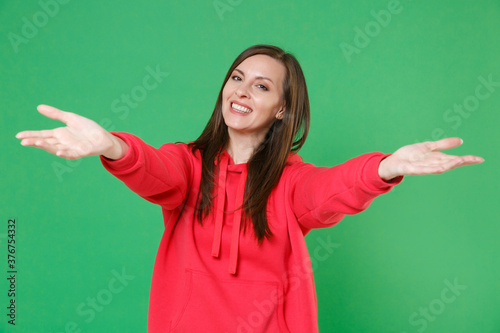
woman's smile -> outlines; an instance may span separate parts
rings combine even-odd
[[[253,111],[253,110],[248,107],[240,103],[232,102],[231,103],[230,111],[236,114],[245,115],[247,115]]]

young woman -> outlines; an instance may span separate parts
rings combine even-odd
[[[155,263],[151,289],[148,327],[150,332],[317,332],[317,305],[311,265],[304,237],[311,229],[333,226],[347,214],[354,214],[366,209],[373,199],[401,182],[404,175],[438,174],[463,165],[481,163],[484,159],[474,156],[452,156],[439,151],[461,145],[461,138],[452,138],[404,146],[392,154],[368,153],[331,168],[319,167],[306,163],[296,154],[305,142],[309,126],[309,104],[306,84],[301,68],[294,56],[274,46],[257,45],[247,49],[237,57],[227,73],[213,113],[205,129],[197,140],[188,144],[166,144],[157,149],[146,144],[136,136],[126,133],[109,133],[89,119],[45,105],[38,106],[39,112],[48,117],[64,122],[66,127],[40,131],[27,131],[16,134],[22,145],[38,147],[64,158],[72,159],[99,154],[104,167],[140,196],[162,207],[165,229]]]

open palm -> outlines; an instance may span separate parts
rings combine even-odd
[[[16,135],[17,139],[22,139],[21,144],[25,146],[32,146],[40,148],[58,156],[69,159],[75,159],[87,156],[96,155],[103,155],[110,151],[116,143],[116,137],[112,135],[95,122],[89,119],[73,113],[63,111],[47,105],[39,105],[37,109],[42,114],[52,119],[58,120],[66,124],[66,126],[48,130],[30,131],[25,131],[21,132]]]
[[[404,175],[414,175],[439,174],[453,169],[462,166],[481,163],[485,160],[480,157],[471,155],[461,156],[449,155],[439,151],[453,148],[461,145],[463,141],[457,137],[453,137],[435,141],[425,142],[404,146],[397,150],[390,156],[385,159],[380,163],[379,170],[380,177],[384,179],[390,179]]]

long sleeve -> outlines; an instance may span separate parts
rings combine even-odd
[[[381,179],[378,174],[378,166],[383,159],[391,155],[380,153],[367,153],[351,159],[344,163],[333,167],[317,167],[308,163],[297,163],[292,169],[290,198],[294,212],[300,224],[307,229],[328,227],[337,223],[347,214],[356,214],[367,208],[375,197],[389,191],[402,181],[403,177],[397,177],[388,182]]]
[[[104,157],[100,156],[103,166],[112,174],[125,183],[126,186],[145,199],[168,209],[172,209],[180,205],[185,199],[190,187],[190,172],[191,164],[188,157],[186,145],[182,145],[170,143],[164,145],[157,149],[143,142],[140,138],[128,133],[122,133],[112,132],[112,134],[120,138],[126,142],[129,147],[127,154],[118,160],[111,160]]]

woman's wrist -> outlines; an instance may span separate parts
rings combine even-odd
[[[395,178],[402,175],[398,174],[397,174],[392,171],[391,170],[390,162],[391,156],[385,158],[380,162],[378,170],[378,174],[381,179],[387,182]]]
[[[125,156],[127,152],[129,147],[128,146],[122,139],[114,135],[110,134],[112,144],[102,155],[108,159],[112,160],[116,160],[120,159]]]

